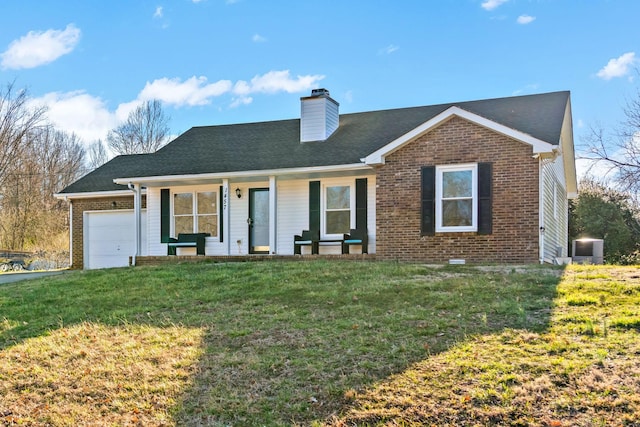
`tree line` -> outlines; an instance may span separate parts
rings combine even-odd
[[[591,127],[583,140],[579,158],[590,163],[590,172],[580,181],[578,198],[570,203],[570,238],[585,237],[604,239],[604,257],[606,263],[631,264],[640,264],[640,90],[634,96],[627,101],[623,111],[624,119],[616,128],[608,130],[598,127]]]
[[[82,176],[106,162],[112,155],[154,152],[166,142],[169,134],[168,117],[164,114],[160,102],[155,100],[144,102],[131,113],[126,121],[108,133],[106,146],[100,139],[87,146],[77,135],[57,129],[48,120],[46,107],[33,105],[26,89],[17,89],[14,83],[9,83],[0,89],[0,248],[8,250],[20,250],[50,253],[66,253],[69,247],[69,208],[66,202],[56,199],[54,195]]]

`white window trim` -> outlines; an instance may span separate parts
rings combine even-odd
[[[478,224],[478,166],[476,162],[471,164],[461,164],[436,166],[436,232],[477,232]],[[472,171],[472,222],[471,226],[442,226],[442,176],[444,172],[465,171]]]
[[[342,238],[343,234],[341,233],[334,233],[330,234],[326,233],[326,219],[327,207],[326,196],[328,187],[349,187],[350,211],[350,229],[354,228],[355,220],[355,181],[353,182],[336,181],[336,182],[322,182],[321,203],[321,217],[320,221],[321,233],[321,238],[326,238],[330,239],[337,238]]]
[[[192,210],[193,224],[194,228],[191,233],[196,233],[198,225],[197,202],[197,193],[212,192],[216,194],[217,200],[219,200],[220,195],[218,190],[214,188],[209,189],[201,189],[185,191],[176,190],[171,192],[171,235],[176,237],[175,220],[176,216],[174,208],[175,208],[174,202],[176,194],[192,194]],[[218,219],[217,223],[216,236],[210,236],[206,238],[215,241],[219,241],[221,208],[218,201],[216,204],[217,210],[216,215]]]

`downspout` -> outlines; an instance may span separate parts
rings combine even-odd
[[[545,229],[544,212],[545,208],[544,203],[544,166],[543,161],[541,157],[539,157],[539,240],[540,244],[539,255],[539,263],[542,264],[544,263],[544,233]]]
[[[136,257],[140,254],[141,250],[141,210],[140,189],[139,185],[129,182],[127,185],[129,189],[134,192],[134,206],[135,230],[136,247],[135,252],[132,257],[132,266],[136,266]]]
[[[277,252],[277,217],[276,219],[277,211],[277,182],[275,176],[269,176],[269,237],[270,253],[274,256]]]

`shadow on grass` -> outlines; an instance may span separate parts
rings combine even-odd
[[[556,268],[531,267],[521,270],[513,267],[477,268],[466,266],[431,268],[423,265],[313,261],[292,263],[203,264],[71,273],[63,277],[0,288],[1,321],[0,350],[57,329],[82,322],[97,322],[108,325],[138,324],[162,327],[177,325],[204,330],[201,355],[193,372],[191,384],[179,398],[172,417],[177,425],[305,425],[344,412],[355,393],[472,337],[516,328],[542,333],[549,325],[551,309],[562,271]]]

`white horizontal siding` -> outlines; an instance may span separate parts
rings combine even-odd
[[[309,184],[309,180],[292,180],[290,181],[282,181],[277,183],[278,194],[277,201],[278,212],[277,217],[277,245],[279,254],[290,255],[294,254],[294,247],[293,243],[294,235],[300,234],[303,230],[308,229],[309,209],[308,196]],[[307,253],[310,248],[305,246],[302,253]]]
[[[563,163],[561,158],[556,158],[554,162],[543,163],[542,172],[542,203],[544,234],[542,237],[544,246],[542,255],[544,262],[553,263],[557,255],[566,256],[568,244],[568,202],[564,177]]]
[[[149,255],[156,256],[167,255],[167,247],[166,243],[161,243],[160,226],[161,221],[160,200],[160,188],[147,188],[147,237],[147,251]]]
[[[266,181],[264,182],[259,182],[236,184],[230,182],[230,218],[229,231],[230,241],[228,246],[230,255],[245,255],[249,253],[249,227],[247,221],[249,217],[249,188],[267,188],[270,184]],[[237,197],[235,192],[236,188],[240,188],[242,195],[241,199]]]
[[[301,110],[301,142],[314,141],[322,141],[327,139],[338,127],[339,117],[338,105],[334,102],[324,97],[312,99],[306,99],[302,101]]]

